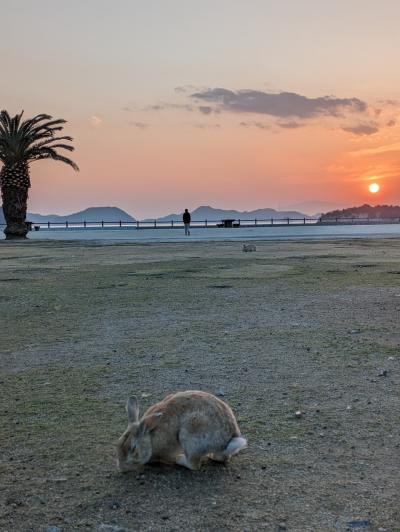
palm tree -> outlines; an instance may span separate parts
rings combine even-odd
[[[0,174],[0,184],[3,206],[3,210],[6,223],[5,233],[7,238],[25,238],[28,231],[26,220],[28,193],[30,186],[29,166],[31,162],[43,159],[51,159],[63,162],[71,166],[74,170],[79,171],[78,166],[70,159],[58,153],[58,149],[73,151],[74,146],[64,143],[74,140],[68,136],[56,136],[58,132],[62,130],[66,121],[62,119],[53,119],[50,115],[40,114],[30,119],[22,121],[23,111],[11,118],[7,111],[0,111],[0,160],[3,164]]]

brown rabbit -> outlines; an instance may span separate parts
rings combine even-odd
[[[242,252],[255,252],[256,250],[256,245],[252,244],[243,244]]]
[[[225,462],[247,445],[246,439],[242,437],[234,415],[230,407],[225,403],[213,395],[202,391],[185,391],[169,395],[160,402],[152,406],[144,413],[143,417],[139,420],[139,407],[136,397],[131,397],[127,402],[126,408],[128,415],[128,427],[119,440],[117,445],[118,459],[118,466],[121,471],[128,471],[134,469],[135,464],[145,464],[149,462],[159,462],[181,465],[193,470],[198,470],[202,462],[208,458],[221,462]]]

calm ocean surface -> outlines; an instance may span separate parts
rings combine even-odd
[[[192,228],[190,237],[185,237],[183,229],[145,229],[127,228],[115,229],[111,228],[85,229],[78,228],[58,229],[42,229],[30,232],[28,236],[30,240],[98,240],[108,242],[175,242],[235,240],[244,241],[254,240],[317,239],[376,237],[400,236],[400,224],[379,224],[375,225],[343,225],[321,226],[314,225],[296,226],[289,226],[234,228],[210,228],[206,229]],[[0,238],[4,238],[4,234],[0,232]]]

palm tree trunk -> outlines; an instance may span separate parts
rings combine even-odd
[[[25,238],[28,231],[28,226],[26,223],[26,218],[28,194],[28,187],[4,186],[3,184],[2,191],[3,211],[6,222],[6,227],[4,231],[6,239]]]

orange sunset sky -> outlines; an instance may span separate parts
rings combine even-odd
[[[400,163],[400,70],[398,66],[400,1],[337,0],[328,3],[315,0],[211,0],[156,0],[147,2],[132,0],[72,0],[68,2],[15,0],[2,3],[0,43],[2,78],[0,86],[1,107],[14,114],[24,108],[26,117],[42,112],[67,119],[66,133],[74,136],[74,159],[82,170],[75,174],[70,167],[46,161],[33,165],[29,212],[66,214],[91,206],[109,205],[121,207],[137,218],[159,216],[202,205],[247,210],[264,207],[285,208],[308,202],[316,202],[303,211],[311,214],[320,210],[320,206],[340,207],[371,203],[399,204]],[[367,186],[373,182],[380,184],[380,191],[371,195]]]

